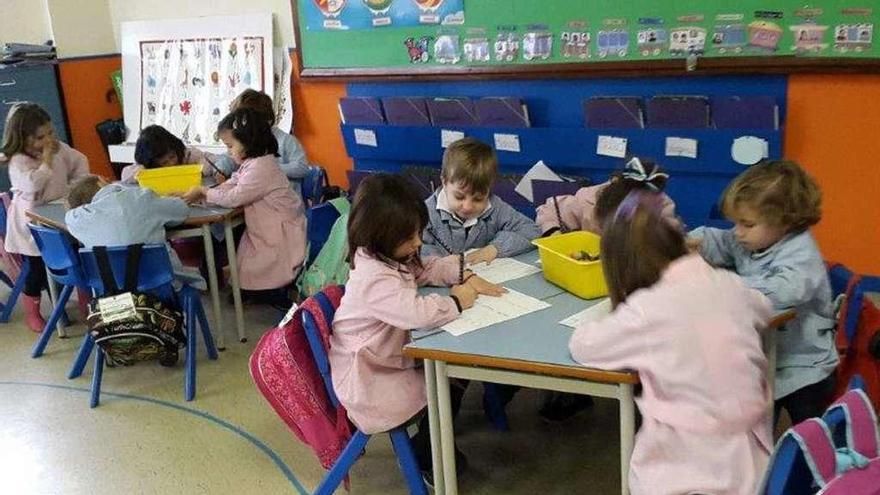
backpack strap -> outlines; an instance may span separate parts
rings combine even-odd
[[[135,292],[137,288],[138,284],[140,261],[143,249],[143,244],[134,244],[127,247],[127,254],[124,291],[129,292]]]
[[[121,292],[116,283],[108,255],[106,246],[94,246],[93,251],[98,269],[104,288],[105,296],[114,295],[118,294]]]
[[[877,417],[869,399],[863,390],[854,389],[848,391],[833,404],[825,414],[824,418],[832,418],[843,414],[841,425],[845,427],[845,438],[848,448],[868,458],[876,458],[880,453],[880,434],[878,436]]]
[[[791,428],[783,437],[789,437],[798,444],[808,467],[816,483],[821,488],[836,476],[836,455],[830,432],[827,426],[820,418],[810,418]]]

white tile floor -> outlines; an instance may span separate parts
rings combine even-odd
[[[0,327],[0,494],[260,494],[309,493],[324,475],[312,452],[298,442],[255,389],[248,372],[247,359],[261,332],[272,324],[276,314],[266,307],[246,307],[249,343],[239,344],[233,336],[231,307],[226,314],[228,347],[218,361],[207,361],[203,347],[199,348],[197,399],[188,403],[183,400],[183,368],[163,368],[154,363],[104,370],[102,405],[91,411],[88,406],[91,363],[81,378],[69,381],[66,376],[84,329],[75,323],[67,340],[53,337],[42,359],[29,358],[35,335],[27,330],[17,309],[10,323]],[[508,411],[512,430],[504,433],[493,430],[481,412],[479,387],[470,388],[457,425],[457,439],[472,468],[460,480],[460,493],[619,494],[617,407],[614,401],[598,400],[593,409],[563,425],[545,425],[536,416],[539,392],[525,389],[516,396]],[[375,437],[351,472],[351,494],[407,494],[387,437]]]

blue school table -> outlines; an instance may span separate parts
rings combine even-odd
[[[236,258],[236,250],[232,229],[244,222],[242,208],[230,209],[213,206],[191,205],[190,214],[183,224],[168,230],[168,239],[175,239],[201,236],[203,239],[209,278],[209,285],[215,322],[213,328],[218,349],[225,350],[225,342],[222,313],[211,229],[211,225],[220,223],[224,226],[227,255],[232,264]],[[38,223],[66,231],[65,217],[66,209],[65,205],[60,203],[50,203],[35,207],[26,213],[27,217]],[[238,271],[232,268],[230,274],[235,311],[238,337],[241,342],[246,342],[243,309],[241,298]],[[55,303],[54,284],[50,283],[50,289]]]
[[[573,329],[558,322],[600,301],[583,300],[546,281],[541,272],[520,279],[504,282],[504,286],[550,303],[551,307],[456,337],[439,329],[413,332],[414,341],[404,348],[404,355],[424,361],[431,440],[435,493],[458,494],[453,442],[454,434],[449,391],[449,378],[459,378],[618,399],[620,405],[620,450],[621,494],[628,494],[628,478],[629,464],[634,444],[635,422],[634,387],[640,382],[637,373],[629,371],[610,371],[587,368],[576,363],[570,356],[568,345]],[[775,332],[766,332],[765,346],[771,370],[775,370]],[[777,328],[795,316],[791,311],[780,311],[770,324],[769,328]],[[522,262],[534,264],[539,256],[533,251],[517,257]],[[773,376],[768,376],[769,383],[773,384]]]

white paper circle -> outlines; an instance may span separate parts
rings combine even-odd
[[[731,149],[731,155],[734,161],[743,165],[754,165],[764,158],[769,156],[768,149],[768,145],[767,141],[761,138],[753,136],[742,136],[734,140]]]

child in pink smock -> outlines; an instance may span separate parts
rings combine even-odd
[[[306,222],[302,200],[289,186],[286,176],[279,167],[276,154],[278,145],[266,120],[251,109],[239,109],[226,116],[218,126],[219,137],[226,144],[230,155],[240,166],[229,180],[213,188],[195,187],[183,196],[190,203],[205,199],[209,203],[229,208],[243,207],[246,228],[237,249],[237,262],[241,287],[254,296],[274,305],[287,306],[287,290],[297,275],[304,261],[306,245]]]
[[[359,185],[348,223],[350,275],[343,298],[334,318],[329,357],[334,390],[353,422],[361,431],[370,434],[386,431],[405,423],[420,414],[426,405],[425,379],[422,368],[402,353],[403,347],[411,340],[410,331],[441,326],[457,318],[463,309],[471,307],[478,294],[500,295],[504,290],[463,269],[461,255],[419,258],[422,232],[428,221],[427,207],[406,179],[396,175],[376,174],[366,179]],[[425,415],[412,442],[422,471],[430,471],[431,459],[427,415]],[[418,286],[451,286],[450,295],[419,295]],[[452,386],[453,410],[459,407],[463,386]]]
[[[761,347],[761,333],[773,315],[769,299],[745,285],[735,273],[710,267],[698,254],[689,254],[681,228],[670,223],[662,214],[662,196],[634,190],[604,224],[601,246],[603,267],[614,309],[605,319],[579,325],[569,342],[573,360],[590,367],[613,370],[628,369],[638,371],[643,389],[636,401],[643,418],[630,462],[629,485],[632,494],[754,494],[766,468],[772,446],[769,418],[770,390],[766,378],[767,361]]]
[[[9,159],[9,175],[13,197],[8,213],[6,229],[5,248],[7,252],[20,254],[29,261],[29,270],[24,284],[22,301],[27,325],[33,332],[41,332],[46,324],[40,313],[40,303],[42,290],[47,287],[46,270],[38,248],[27,226],[29,221],[25,213],[37,206],[66,198],[70,183],[89,174],[88,161],[83,154],[57,139],[48,113],[35,103],[21,103],[12,108],[7,118],[4,130],[2,151]]]

